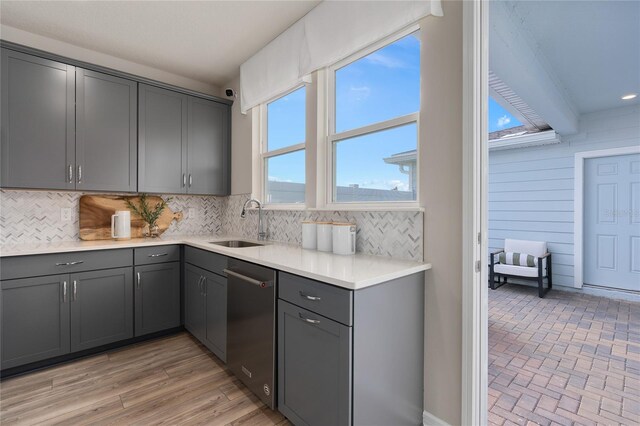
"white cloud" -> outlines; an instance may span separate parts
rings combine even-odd
[[[510,118],[506,115],[504,115],[497,120],[497,127],[502,128],[509,124],[511,122],[511,118]]]
[[[374,52],[366,57],[366,60],[371,63],[376,65],[380,65],[385,67],[394,69],[395,68],[406,68],[406,64],[400,60],[386,55],[380,52]]]
[[[354,100],[360,101],[366,99],[370,96],[371,92],[371,91],[370,87],[366,86],[357,87],[355,86],[350,86],[349,90],[351,95]]]
[[[268,176],[268,181],[277,182],[285,182],[292,183],[293,181],[294,180],[288,179],[282,179],[278,177],[272,176]]]

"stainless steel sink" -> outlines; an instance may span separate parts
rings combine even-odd
[[[241,240],[227,240],[221,241],[210,242],[210,244],[218,245],[233,248],[242,248],[259,246],[263,246],[263,243],[259,243]]]

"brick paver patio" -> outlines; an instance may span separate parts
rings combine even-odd
[[[640,304],[553,290],[543,299],[538,298],[536,289],[515,285],[507,285],[495,290],[489,290],[489,363],[488,418],[491,425],[535,424],[550,425],[596,425],[640,425]]]

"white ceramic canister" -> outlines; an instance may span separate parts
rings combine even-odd
[[[131,238],[131,222],[130,211],[126,210],[127,211],[116,211],[114,215],[112,215],[111,220],[111,237],[120,240],[125,240]]]
[[[302,248],[307,249],[316,250],[317,246],[317,227],[316,222],[310,221],[302,221]]]
[[[332,235],[333,237],[333,254],[350,255],[355,254],[356,250],[356,225],[351,223],[334,223]]]
[[[317,236],[317,250],[327,252],[332,252],[333,234],[332,235],[333,229],[332,222],[316,222]]]

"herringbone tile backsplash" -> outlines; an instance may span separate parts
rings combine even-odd
[[[423,261],[423,213],[415,211],[293,211],[265,210],[264,215],[265,225],[269,240],[301,245],[301,224],[303,220],[344,222],[356,223],[357,227],[356,242],[357,251],[362,253],[418,261]],[[249,196],[245,194],[226,197],[222,217],[223,233],[257,239],[258,214],[257,210],[248,210],[245,220],[240,217],[242,206]]]
[[[357,251],[367,254],[419,261],[423,260],[423,212],[343,211],[282,211],[266,210],[264,214],[268,240],[301,245],[301,220],[353,222],[357,225]],[[0,190],[0,243],[5,244],[14,244],[65,241],[79,240],[78,203],[82,193],[72,192],[27,191]],[[249,210],[246,219],[239,218],[242,206],[249,196],[245,194],[226,197],[204,197],[180,195],[172,196],[169,206],[174,211],[182,211],[185,215],[181,222],[172,224],[164,235],[233,235],[255,239],[257,235],[258,211]],[[61,208],[72,208],[72,221],[61,222],[60,212]],[[194,217],[188,217],[190,208],[195,213]]]

